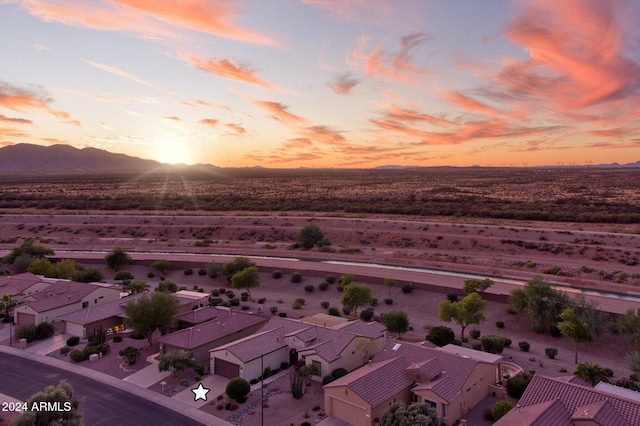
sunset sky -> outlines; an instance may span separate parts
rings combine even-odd
[[[640,161],[640,0],[539,0],[444,0],[0,0],[0,147],[22,142],[44,145],[61,144],[102,149],[172,163],[209,163],[224,167],[246,166],[283,167],[372,167],[391,164],[431,166],[592,164]]]

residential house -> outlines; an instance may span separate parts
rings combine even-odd
[[[390,341],[368,364],[324,386],[324,407],[327,415],[356,426],[367,426],[379,424],[383,415],[393,402],[402,401],[406,403],[417,402],[431,404],[446,421],[447,425],[451,425],[460,419],[486,396],[500,379],[502,356],[488,354],[470,349],[458,347],[439,348],[413,343]]]
[[[24,300],[24,297],[37,293],[49,287],[55,280],[44,278],[28,272],[9,276],[4,276],[0,277],[0,296],[5,295],[11,295],[12,299],[20,303]]]
[[[209,351],[222,345],[252,335],[267,322],[268,317],[261,315],[248,313],[222,308],[201,308],[207,310],[206,316],[211,316],[213,312],[217,313],[212,319],[184,329],[170,333],[156,340],[162,345],[159,353],[163,354],[177,350],[185,350],[191,353],[193,358],[199,362],[206,362],[209,358]],[[198,311],[192,311],[193,317],[197,317]]]
[[[595,389],[586,384],[578,384],[570,380],[539,375],[535,375],[518,402],[517,406],[495,423],[496,426],[544,426],[548,425],[561,426],[631,426],[640,424],[640,394],[636,392],[610,385],[602,386],[598,384]]]
[[[120,299],[120,292],[116,285],[97,283],[81,283],[65,280],[57,280],[45,289],[41,291],[24,297],[23,304],[13,309],[17,325],[32,324],[39,324],[43,322],[56,322],[60,316],[92,306]]]

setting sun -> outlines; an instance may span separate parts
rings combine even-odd
[[[192,155],[191,150],[185,138],[179,135],[170,133],[165,135],[157,140],[157,144],[154,148],[153,158],[160,162],[170,164],[194,164],[195,162]]]

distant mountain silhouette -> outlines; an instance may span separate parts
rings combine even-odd
[[[6,175],[80,173],[143,172],[155,170],[170,170],[178,168],[192,167],[201,170],[205,168],[217,169],[215,166],[180,166],[164,164],[156,161],[143,159],[122,154],[118,154],[95,148],[86,148],[80,149],[67,145],[42,146],[38,145],[21,143],[0,148],[0,174]]]

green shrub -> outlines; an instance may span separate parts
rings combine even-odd
[[[204,276],[207,275],[207,270],[204,268],[200,268],[198,271],[198,275],[200,276]]]
[[[270,312],[273,316],[274,315],[278,312],[278,308],[277,306],[274,306],[270,307]]]
[[[37,325],[36,330],[36,336],[35,338],[39,340],[48,338],[49,337],[53,336],[54,332],[54,328],[52,324],[48,322],[44,322]]]
[[[337,368],[331,372],[331,375],[335,377],[336,379],[344,376],[348,374],[348,372],[346,369],[342,368]]]
[[[326,301],[322,301],[324,302],[320,302],[322,303],[320,304],[323,309],[325,309],[329,308],[330,304],[330,302]]]
[[[520,373],[515,376],[508,379],[507,384],[507,391],[510,396],[514,398],[520,398],[526,389],[533,377],[533,373]]]
[[[335,377],[331,375],[325,375],[322,380],[322,384],[323,386],[327,384],[331,383],[331,382],[336,380],[336,377]]]
[[[197,375],[202,376],[205,374],[205,367],[203,363],[201,363],[197,362],[199,363],[194,363],[193,367],[193,370]]]
[[[496,323],[496,327],[499,328],[503,328],[505,327],[505,323],[502,321],[497,321]]]
[[[328,275],[325,277],[325,281],[330,284],[331,284],[335,283],[336,279],[337,278],[333,275]]]
[[[558,353],[558,349],[553,347],[548,347],[546,348],[545,349],[545,354],[551,359],[555,359],[555,358]]]
[[[79,343],[80,339],[80,338],[76,336],[71,336],[73,337],[68,338],[66,342],[66,345],[70,347],[76,346]]]
[[[65,346],[59,349],[61,350],[59,351],[61,355],[65,355],[69,353],[70,352],[70,348],[67,346]]]
[[[329,307],[327,310],[327,314],[332,316],[341,317],[339,309],[336,307]]]
[[[362,320],[367,322],[371,321],[374,315],[374,310],[371,308],[367,308],[363,310],[362,310],[359,315]]]
[[[80,362],[84,361],[88,359],[88,355],[86,355],[84,351],[78,350],[74,350],[69,355],[71,360],[75,362]]]
[[[287,313],[285,312],[281,312],[277,315],[280,317],[285,318],[287,317]]]
[[[118,335],[117,335],[113,337],[113,342],[116,343],[122,342],[123,340],[122,336]]]
[[[393,303],[393,299],[391,298],[385,298],[384,300],[385,304],[390,305],[394,304]]]
[[[302,280],[302,274],[299,272],[294,272],[291,276],[291,281],[294,283],[300,283]]]
[[[473,339],[477,339],[480,337],[481,333],[482,332],[478,329],[475,328],[470,331],[470,335]]]
[[[229,300],[229,302],[231,305],[232,306],[239,306],[240,304],[240,299],[236,298],[233,298]]]
[[[218,297],[210,297],[209,300],[209,306],[219,306],[223,303],[223,299]]]
[[[304,289],[306,290],[304,291],[310,293],[314,292],[315,288],[316,287],[311,284],[307,284]]]
[[[263,298],[259,298],[257,301],[258,304],[263,304],[265,303],[267,299],[264,296]]]
[[[283,278],[282,277],[282,272],[278,270],[274,270],[272,273],[272,278],[277,279]]]
[[[509,412],[516,405],[512,402],[507,400],[501,400],[496,403],[493,408],[493,421],[497,421]]]
[[[561,337],[562,335],[561,331],[559,329],[556,324],[553,324],[549,326],[549,330],[550,334],[554,337]]]
[[[455,334],[451,328],[444,326],[434,326],[430,328],[430,330],[425,339],[426,340],[437,345],[438,346],[442,347],[454,342],[455,338]]]
[[[456,293],[451,293],[447,294],[447,300],[448,300],[453,303],[458,301],[458,294]]]
[[[529,352],[530,348],[530,343],[526,341],[520,341],[518,344],[520,350],[524,352]]]
[[[318,285],[318,288],[322,291],[326,291],[328,289],[329,285],[325,280]]]
[[[131,280],[135,277],[134,276],[130,271],[122,270],[117,272],[114,276],[114,280],[120,281],[127,280]]]
[[[402,286],[402,292],[406,294],[407,294],[411,293],[414,289],[414,286],[411,284],[406,284]]]
[[[506,341],[504,337],[500,336],[490,335],[482,337],[481,341],[483,350],[489,353],[496,354],[502,353],[505,346]]]
[[[303,305],[299,300],[295,300],[292,305],[292,308],[297,310],[302,309]]]
[[[31,342],[35,340],[37,336],[37,327],[33,324],[29,324],[23,325],[17,327],[14,334],[17,339],[26,339],[27,342]]]
[[[245,380],[239,377],[237,377],[230,380],[227,384],[225,389],[225,393],[231,398],[235,400],[245,397],[249,394],[250,390],[250,384]]]

